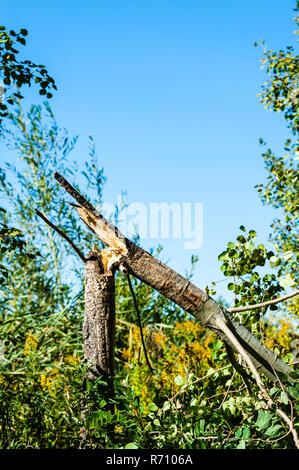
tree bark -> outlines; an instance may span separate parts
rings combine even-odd
[[[111,262],[116,266],[124,266],[128,273],[141,280],[175,303],[187,312],[191,314],[203,325],[211,329],[233,349],[237,352],[235,346],[219,326],[224,323],[247,353],[256,368],[273,381],[277,381],[277,375],[282,373],[288,381],[293,382],[290,374],[294,371],[256,338],[241,324],[234,319],[231,314],[202,290],[141,248],[122,235],[116,227],[105,219],[92,205],[59,174],[55,172],[55,177],[60,184],[78,203],[77,209],[81,218],[100,240],[110,248]]]
[[[94,381],[99,376],[107,383],[107,387],[98,386],[93,392],[101,389],[101,397],[107,401],[114,396],[114,359],[115,327],[115,289],[114,274],[111,270],[107,271],[101,255],[94,249],[87,255],[85,263],[85,306],[83,328],[84,352],[84,358],[87,365],[86,380]],[[90,409],[90,404],[84,399],[83,411],[81,417],[85,424],[89,414],[93,409],[97,409],[97,402],[93,403]],[[83,429],[81,435],[81,439],[80,448],[89,447],[87,430]],[[108,403],[104,408],[107,411],[114,412],[114,406]],[[113,428],[109,429],[112,433]]]
[[[111,271],[105,272],[101,258],[94,249],[87,255],[85,266],[85,308],[83,328],[84,352],[84,359],[89,365],[89,370],[88,374],[89,378],[94,378],[100,375],[107,379],[113,378],[114,370],[114,346],[115,324],[114,274]]]

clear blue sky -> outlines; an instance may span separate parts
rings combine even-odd
[[[217,257],[229,241],[237,237],[240,224],[256,229],[262,242],[266,242],[275,211],[261,204],[254,186],[265,181],[266,176],[258,139],[262,136],[273,149],[280,150],[286,133],[283,117],[265,111],[257,96],[266,77],[260,67],[261,49],[253,47],[254,42],[264,38],[269,48],[278,49],[295,43],[293,15],[294,0],[209,1],[195,0],[53,0],[49,2],[15,0],[2,4],[0,22],[10,28],[27,28],[29,33],[26,55],[38,63],[43,63],[57,82],[58,90],[51,101],[58,123],[80,138],[73,157],[82,162],[87,158],[88,135],[93,133],[99,157],[107,178],[105,199],[114,203],[121,190],[127,190],[128,202],[202,202],[204,206],[204,243],[195,253],[200,259],[194,279],[200,287],[222,278]],[[182,240],[161,241],[165,248],[164,258],[174,268],[183,274],[188,267],[192,252],[184,249]],[[224,283],[220,283],[218,293],[229,298]],[[159,244],[157,240],[143,243],[145,248]],[[37,90],[32,99],[39,101]]]

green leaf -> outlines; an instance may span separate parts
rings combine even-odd
[[[163,408],[162,409],[164,412],[169,410],[171,407],[170,403],[169,401],[165,401],[163,405]]]
[[[247,242],[245,245],[245,246],[249,251],[253,251],[255,247],[255,246],[254,242]]]
[[[246,447],[246,441],[242,440],[241,440],[239,444],[237,445],[236,449],[245,449]]]
[[[17,41],[21,43],[23,45],[27,44],[26,43],[25,39],[20,37],[17,37]]]
[[[170,427],[170,429],[173,429],[173,432],[171,433],[171,437],[175,437],[176,436],[178,431],[177,426],[178,425],[172,424]]]
[[[138,449],[138,447],[136,443],[132,442],[130,443],[128,443],[125,447],[125,449]]]
[[[293,387],[293,386],[288,387],[288,391],[291,397],[295,399],[299,399],[299,385],[298,383],[297,387]]]
[[[174,381],[177,386],[179,386],[183,385],[184,382],[181,376],[179,375],[175,377]]]
[[[240,243],[244,244],[246,241],[245,237],[243,235],[239,235],[237,238],[237,239]]]
[[[274,424],[264,433],[268,436],[272,438],[278,437],[283,429],[283,427],[279,424]]]
[[[274,266],[278,266],[282,263],[281,262],[280,258],[279,258],[275,256],[271,256],[270,261]]]
[[[149,407],[149,410],[153,412],[159,411],[157,410],[159,409],[155,403],[151,403]]]
[[[272,415],[268,411],[260,410],[258,412],[258,417],[256,423],[255,423],[259,430],[263,430],[267,428],[268,428],[271,423],[272,419]]]
[[[225,259],[227,254],[226,251],[223,251],[220,255],[219,253],[218,260],[221,261]]]
[[[284,404],[287,405],[288,403],[288,399],[285,393],[283,392],[281,392],[280,397]]]
[[[253,283],[259,279],[259,277],[258,273],[254,272],[256,273],[253,273],[250,279],[250,282]]]
[[[280,286],[285,288],[286,287],[291,287],[296,284],[295,283],[294,278],[293,280],[291,276],[289,273],[284,277],[286,278],[280,278],[279,281]]]
[[[247,396],[246,396],[242,398],[242,403],[244,403],[248,406],[250,406],[252,402],[252,398]]]

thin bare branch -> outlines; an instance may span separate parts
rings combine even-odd
[[[146,348],[144,339],[142,326],[140,312],[138,306],[137,300],[135,294],[131,281],[130,276],[131,275],[127,274],[127,277],[130,290],[131,294],[132,294],[133,300],[137,315],[138,323],[140,331],[141,339],[144,351],[146,361],[148,366],[151,373],[153,373],[153,369],[147,354],[147,350]]]
[[[275,304],[281,302],[298,295],[299,294],[299,290],[296,290],[296,291],[276,299],[273,299],[259,304],[255,304],[251,305],[238,307],[228,308],[227,310],[231,313],[233,313],[245,311],[259,308]]]
[[[67,235],[60,229],[47,219],[47,217],[39,211],[40,210],[35,209],[35,213],[41,218],[53,229],[68,242],[75,251],[82,261],[85,263],[86,259],[79,249]]]

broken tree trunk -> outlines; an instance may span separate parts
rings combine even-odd
[[[95,388],[92,392],[97,400],[97,391],[101,388],[101,396],[107,403],[114,395],[114,359],[115,327],[115,288],[114,275],[113,271],[106,269],[105,257],[100,253],[99,255],[95,246],[87,256],[85,262],[85,306],[83,328],[84,352],[84,358],[87,366],[86,379],[93,381],[99,377],[107,383],[107,387],[104,388],[95,384]],[[83,397],[83,402],[82,422],[86,423],[90,412],[97,409],[97,402],[90,406]],[[88,439],[88,435],[85,428],[81,434],[80,448],[84,448],[89,447]],[[114,405],[109,403],[103,408],[107,411],[114,412]],[[110,431],[113,432],[113,426],[110,426]]]
[[[85,263],[85,307],[83,328],[84,350],[84,358],[88,366],[88,377],[92,379],[101,375],[105,379],[109,381],[113,381],[114,367],[114,347],[115,325],[115,294],[114,275],[112,271],[105,271],[104,263],[94,247],[93,250],[87,255]]]
[[[199,288],[122,235],[116,227],[109,222],[76,190],[71,186],[65,178],[56,172],[55,177],[60,184],[77,202],[76,207],[81,218],[100,240],[108,247],[109,259],[109,264],[116,267],[123,266],[127,272],[150,286],[192,315],[203,325],[211,329],[233,349],[239,353],[241,349],[252,363],[255,368],[273,381],[278,381],[278,375],[283,374],[287,380],[292,381],[290,374],[294,371],[256,338],[241,324],[235,320],[229,312]]]

